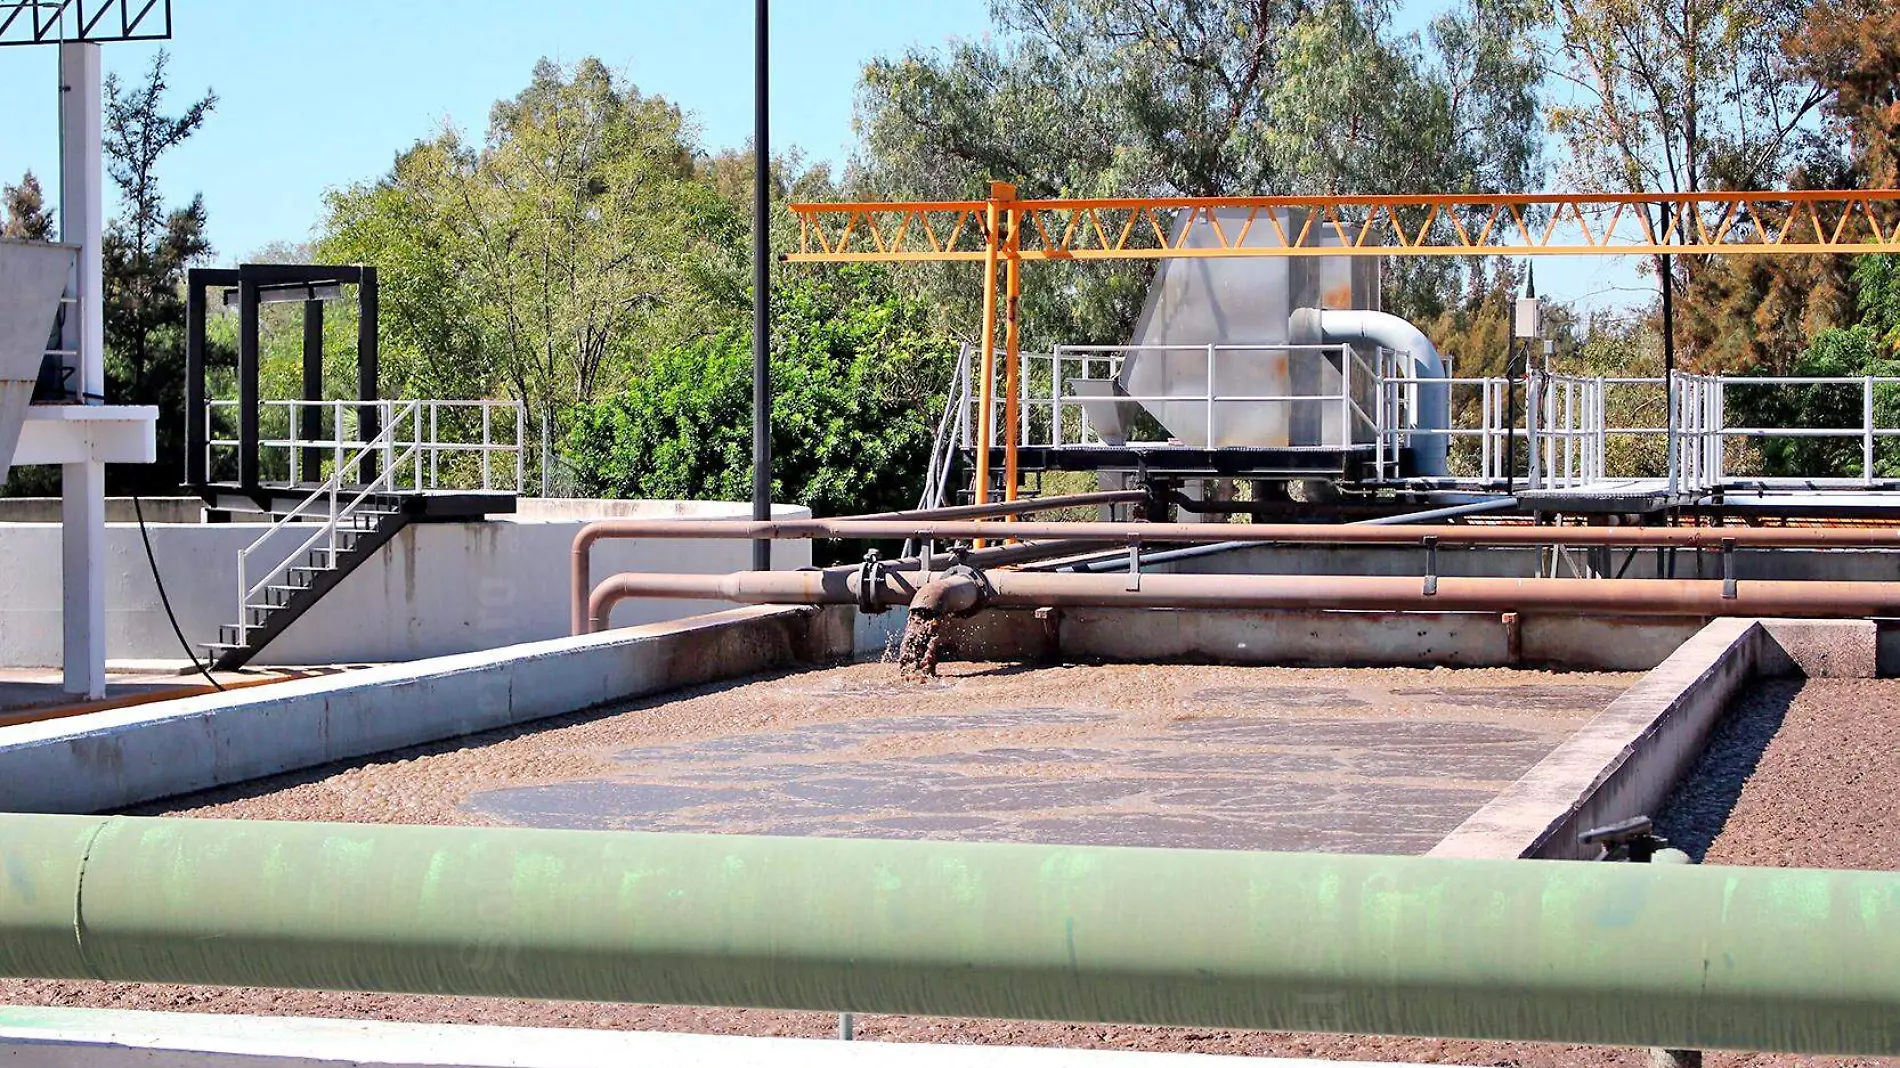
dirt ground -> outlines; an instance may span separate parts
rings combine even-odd
[[[498,823],[508,809],[493,800],[551,784],[638,779],[665,763],[803,767],[814,746],[869,762],[878,745],[912,745],[903,757],[973,753],[969,774],[997,774],[1010,760],[996,751],[1047,748],[1069,732],[1069,747],[1097,748],[1105,729],[1098,721],[1003,726],[953,744],[917,725],[878,739],[799,731],[856,718],[913,715],[952,714],[927,707],[951,691],[961,707],[1009,705],[1012,687],[1032,687],[1040,708],[1112,708],[1129,751],[1144,750],[1172,724],[1256,725],[1261,721],[1463,722],[1561,737],[1629,682],[1629,677],[1472,671],[1342,672],[1223,668],[958,669],[943,693],[890,691],[877,665],[861,665],[820,676],[786,676],[750,683],[795,691],[770,701],[745,685],[711,688],[690,697],[398,754],[178,801],[151,810],[184,815],[418,823]],[[1734,809],[1706,848],[1708,861],[1900,868],[1900,817],[1887,802],[1900,716],[1900,683],[1819,679],[1805,684],[1762,684],[1716,738],[1710,764],[1697,774],[1705,827],[1728,793]],[[121,984],[0,980],[0,1001],[13,1003],[496,1024],[821,1037],[836,1033],[831,1014]],[[1647,1063],[1644,1051],[1527,1044],[864,1015],[855,1022],[861,1040],[1032,1045],[1519,1066],[1637,1066]],[[1900,1065],[1878,1060],[1711,1053],[1713,1066]],[[1257,754],[1365,760],[1364,746],[1303,747],[1249,740],[1239,748]],[[649,805],[663,827],[718,815],[719,806]],[[965,837],[971,832],[909,829],[890,834]],[[1331,766],[1302,773],[1351,777],[1351,767]],[[565,811],[594,818],[604,806],[592,803]],[[1792,826],[1809,836],[1792,846],[1783,833]]]

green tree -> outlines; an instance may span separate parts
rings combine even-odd
[[[20,240],[49,241],[55,238],[55,226],[52,212],[46,205],[41,184],[33,172],[28,170],[19,184],[0,187],[0,237]]]
[[[212,253],[205,234],[206,214],[201,195],[182,207],[168,207],[157,179],[160,161],[201,127],[217,102],[210,91],[174,116],[165,113],[167,55],[160,51],[139,83],[128,87],[114,75],[106,79],[103,147],[107,172],[119,189],[124,211],[107,226],[102,250],[105,295],[106,365],[109,391],[116,401],[159,406],[157,464],[114,468],[115,480],[149,490],[175,490],[182,477],[185,304],[182,291],[188,266]]]
[[[1781,75],[1822,95],[1818,124],[1801,132],[1784,181],[1794,188],[1888,188],[1900,181],[1900,108],[1894,107],[1896,85],[1900,85],[1900,8],[1870,0],[1820,0],[1804,5],[1801,18],[1779,39]],[[1679,306],[1680,337],[1699,369],[1788,371],[1813,338],[1831,328],[1853,323],[1857,310],[1853,259],[1839,256],[1752,256],[1713,258],[1697,270]]]
[[[884,270],[856,265],[826,274],[796,275],[774,290],[773,402],[774,500],[803,504],[821,516],[914,505],[954,356],[954,346],[931,327],[929,309],[919,300],[901,293]],[[583,493],[612,497],[745,499],[751,480],[750,330],[737,324],[716,335],[657,352],[621,393],[581,408],[563,447]]]
[[[1819,332],[1787,371],[1796,377],[1900,377],[1900,255],[1860,256],[1854,269],[1859,322]],[[1764,386],[1730,386],[1725,394],[1731,422],[1755,427],[1858,428],[1863,425],[1866,387],[1859,382],[1839,385]],[[1856,437],[1766,438],[1757,443],[1764,474],[1820,477],[1863,476],[1863,440]],[[1873,388],[1875,426],[1890,428],[1900,426],[1900,387],[1880,383]],[[1882,438],[1876,441],[1875,474],[1882,477],[1900,476],[1900,439]]]
[[[319,247],[325,258],[345,257],[378,265],[386,299],[383,316],[401,374],[439,394],[512,393],[537,413],[559,413],[623,384],[638,370],[645,351],[717,331],[729,309],[715,295],[734,291],[720,273],[738,266],[729,251],[738,244],[739,225],[728,205],[696,177],[692,130],[679,107],[620,82],[599,60],[586,59],[570,69],[542,60],[523,93],[494,105],[484,141],[472,146],[452,129],[403,153],[387,177],[333,194]]]

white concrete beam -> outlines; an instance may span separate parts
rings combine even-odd
[[[104,398],[102,243],[103,236],[102,93],[99,45],[81,42],[60,44],[61,224],[63,242],[79,247],[72,293],[78,298],[66,320],[64,348],[78,353],[69,385],[86,401]],[[62,603],[64,689],[74,695],[94,699],[103,697],[105,688],[104,517],[104,467],[98,460],[64,463],[62,483],[63,590]]]
[[[156,460],[155,428],[158,414],[156,406],[112,405],[44,405],[28,408],[12,461],[16,464],[151,463]]]

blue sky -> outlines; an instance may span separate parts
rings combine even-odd
[[[645,0],[372,0],[266,4],[251,0],[174,0],[174,39],[167,43],[174,110],[209,86],[221,101],[204,129],[169,158],[160,176],[171,198],[203,192],[218,260],[234,263],[271,242],[307,239],[327,190],[384,173],[395,153],[448,123],[479,133],[493,101],[517,93],[542,55],[564,62],[596,55],[647,92],[663,94],[693,114],[707,148],[743,145],[751,130],[751,0],[703,0],[690,4]],[[861,65],[871,57],[983,34],[989,26],[987,0],[773,0],[773,139],[776,152],[796,145],[814,159],[842,160],[849,153],[854,85]],[[0,182],[11,182],[32,167],[53,192],[57,167],[55,48],[48,47],[0,48],[0,100],[10,103],[0,124]],[[1563,258],[1539,262],[1541,290],[1594,307],[1627,305],[1643,296],[1621,288],[1643,285],[1626,259]],[[141,75],[158,44],[105,45],[105,67],[129,79]],[[1437,5],[1413,1],[1398,17],[1406,29],[1423,23]]]
[[[174,0],[174,39],[166,44],[175,109],[210,86],[221,101],[204,129],[169,158],[161,177],[171,198],[205,194],[217,257],[234,262],[270,241],[306,239],[326,189],[374,177],[388,168],[396,152],[447,123],[480,132],[492,102],[519,92],[540,56],[570,62],[594,54],[646,91],[662,94],[691,111],[709,148],[742,145],[751,134],[752,0],[702,0],[688,4],[643,0],[362,0],[269,4],[248,0]],[[776,151],[796,144],[816,159],[841,159],[850,149],[853,92],[860,65],[870,57],[982,34],[988,26],[987,0],[773,0],[773,140]],[[0,124],[0,182],[13,183],[30,166],[52,190],[57,167],[55,47],[0,48],[0,101],[12,102]],[[105,68],[129,79],[142,74],[158,44],[129,43],[103,46]]]

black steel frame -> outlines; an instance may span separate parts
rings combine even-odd
[[[172,38],[172,0],[97,0],[90,4],[83,0],[0,0],[0,46],[20,46],[79,42],[100,43],[165,40]],[[67,35],[64,17],[69,10],[74,14],[74,34]],[[116,10],[119,16],[116,29],[106,22],[106,17]]]
[[[363,266],[245,264],[235,268],[194,268],[187,273],[185,485],[200,490],[212,485],[205,452],[210,435],[207,401],[206,321],[210,290],[236,288],[239,313],[238,379],[239,399],[239,444],[237,490],[256,495],[264,489],[259,473],[260,413],[260,308],[266,293],[309,289],[321,285],[355,285],[358,310],[357,399],[366,403],[378,401],[378,285],[375,267]],[[323,400],[323,299],[304,299],[301,400]],[[372,405],[359,411],[360,433],[366,442],[380,432],[379,411]],[[302,412],[300,437],[321,438],[320,412],[313,408]],[[320,451],[308,448],[303,461],[312,471],[319,469]],[[365,457],[362,480],[374,479],[374,459]]]

